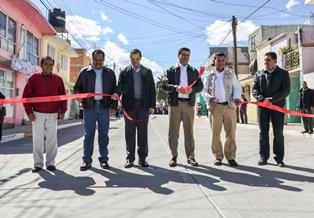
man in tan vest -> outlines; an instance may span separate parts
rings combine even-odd
[[[214,63],[215,68],[208,74],[207,74],[204,86],[204,98],[209,104],[210,117],[212,132],[212,151],[216,158],[214,164],[220,166],[225,155],[230,166],[236,166],[239,164],[235,161],[236,155],[236,146],[235,135],[237,119],[236,114],[236,109],[240,102],[241,90],[240,85],[235,73],[225,67],[226,61],[226,56],[222,53],[216,53],[214,59]],[[223,125],[226,133],[226,139],[223,150],[222,145],[220,136]]]

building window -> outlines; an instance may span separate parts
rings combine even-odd
[[[27,31],[26,50],[26,60],[30,62],[35,65],[38,65],[39,63],[39,40],[35,37],[34,37],[32,33],[28,32]]]
[[[251,37],[250,40],[250,44],[251,50],[254,50],[256,46],[256,35],[255,35]]]
[[[68,67],[68,57],[65,55],[61,55],[61,69],[66,71]]]
[[[0,70],[0,90],[3,95],[5,95],[6,98],[13,98],[14,96],[14,83],[13,85],[14,80],[14,76],[13,72],[8,71]],[[7,103],[6,107],[7,113],[6,117],[13,117],[13,104],[8,105]]]
[[[55,53],[56,55],[55,48],[53,46],[49,45],[47,45],[47,56],[49,56],[55,60]]]
[[[15,54],[16,33],[16,22],[12,19],[1,12],[0,13],[0,48],[10,53],[11,54]]]

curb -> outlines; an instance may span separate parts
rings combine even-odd
[[[6,135],[2,137],[2,139],[1,143],[5,143],[9,142],[14,141],[25,138],[28,138],[32,137],[32,133],[16,133],[14,134]],[[59,130],[71,127],[78,126],[82,124],[81,120],[80,122],[76,122],[67,124],[62,124],[57,127],[58,131]]]

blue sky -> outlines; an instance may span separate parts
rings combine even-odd
[[[205,63],[210,46],[231,46],[231,35],[221,44],[222,40],[231,29],[230,20],[234,14],[240,22],[266,1],[262,0],[139,0],[42,0],[50,7],[61,8],[67,12],[67,27],[81,42],[85,47],[91,50],[95,47],[104,49],[107,54],[106,63],[111,66],[114,61],[120,68],[128,64],[128,51],[133,48],[139,48],[143,54],[143,64],[150,67],[155,71],[162,71],[177,62],[177,49],[183,46],[191,48],[191,66],[198,67]],[[238,46],[247,46],[247,35],[262,24],[304,24],[310,21],[311,12],[314,12],[314,5],[304,5],[304,0],[272,0],[261,9],[239,25],[238,30]],[[45,14],[46,10],[39,0],[32,0]]]

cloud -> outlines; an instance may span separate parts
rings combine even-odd
[[[117,38],[119,38],[117,39],[125,45],[129,44],[128,43],[128,41],[126,37],[121,33],[119,33]]]
[[[288,0],[287,4],[286,5],[286,9],[289,10],[294,7],[300,4],[297,0]]]
[[[76,15],[70,16],[71,15],[67,16],[67,21],[66,28],[73,34],[81,38],[84,38],[91,41],[98,41],[102,35],[105,35],[114,33],[114,31],[109,27],[104,27],[100,24],[97,21]]]
[[[111,41],[107,41],[104,46],[104,50],[106,54],[106,64],[110,66],[110,67],[115,63],[117,67],[118,71],[120,68],[122,69],[130,64],[129,52],[123,49],[113,42]],[[148,59],[144,57],[142,57],[141,63],[145,66],[151,69],[155,77],[157,76],[163,72],[163,68],[160,66],[155,62]]]
[[[224,38],[231,29],[231,25],[230,22],[222,21],[217,19],[214,23],[206,27],[207,39],[210,45],[219,45]],[[237,31],[237,40],[240,41],[247,41],[248,39],[248,35],[258,28],[257,27],[252,21],[249,20],[242,23],[238,24]],[[233,40],[232,34],[229,34],[229,35],[225,40],[223,44],[227,44],[232,42]]]
[[[105,21],[109,21],[109,17],[104,11],[100,11],[100,13],[99,13],[102,20]]]

